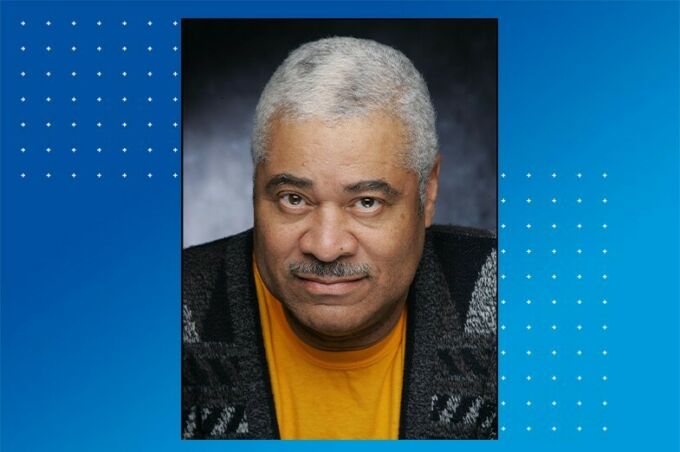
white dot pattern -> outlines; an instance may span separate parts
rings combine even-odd
[[[606,190],[609,172],[568,172],[558,169],[548,172],[528,170],[502,171],[499,175],[499,295],[499,428],[501,439],[509,435],[569,435],[606,434],[611,426],[607,423],[610,400],[608,359],[616,352],[607,341],[611,308],[606,287],[615,276],[608,271],[609,240],[607,210],[615,201]],[[178,20],[154,18],[69,18],[37,20],[19,19],[6,34],[12,41],[6,47],[15,53],[4,75],[14,99],[4,119],[10,143],[8,163],[22,184],[126,184],[177,181],[180,177],[180,37]]]
[[[177,186],[181,164],[178,150],[180,142],[180,31],[178,19],[168,19],[128,17],[118,21],[87,17],[58,17],[41,20],[18,19],[8,36],[16,42],[10,46],[17,53],[10,61],[15,67],[13,71],[7,71],[8,87],[17,96],[6,117],[15,117],[14,125],[8,124],[5,129],[11,136],[13,154],[8,161],[23,184],[80,184],[113,182],[126,183],[148,183],[170,181]],[[113,149],[123,149],[119,154]]]
[[[499,248],[501,252],[499,262],[499,414],[500,439],[522,436],[589,436],[606,434],[609,429],[609,360],[614,352],[608,341],[611,308],[607,293],[609,280],[616,277],[608,269],[609,238],[608,208],[614,201],[607,191],[608,172],[575,171],[570,173],[557,168],[553,171],[502,170],[499,174]]]

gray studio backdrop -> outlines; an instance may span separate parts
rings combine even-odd
[[[437,114],[437,126],[442,157],[441,181],[435,221],[497,230],[497,20],[205,20],[193,19],[182,21],[183,183],[183,248],[237,233],[251,227],[253,223],[251,202],[253,165],[249,153],[253,114],[261,91],[272,73],[289,52],[302,43],[330,36],[349,36],[372,39],[399,49],[410,58],[426,79]]]

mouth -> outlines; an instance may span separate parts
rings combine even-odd
[[[322,278],[314,276],[300,275],[294,275],[307,291],[315,295],[345,295],[358,287],[366,278],[366,276],[357,276],[342,278]]]

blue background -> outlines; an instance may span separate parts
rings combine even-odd
[[[180,51],[180,27],[172,24],[184,17],[499,17],[499,84],[500,412],[500,440],[492,442],[323,443],[322,448],[505,450],[678,449],[679,275],[679,10],[677,2],[519,3],[216,3],[163,2],[143,3],[3,3],[2,8],[1,174],[2,178],[1,430],[3,451],[190,450],[254,447],[260,449],[317,449],[319,442],[189,442],[180,440],[180,152],[180,101]]]

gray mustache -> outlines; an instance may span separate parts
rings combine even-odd
[[[367,277],[371,276],[371,267],[367,264],[352,264],[340,261],[334,261],[329,263],[316,260],[312,262],[294,262],[288,265],[290,273],[296,276],[305,275],[312,275],[320,277],[345,277],[362,276]]]

